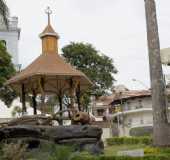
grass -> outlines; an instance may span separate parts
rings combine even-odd
[[[114,156],[118,154],[117,153],[118,151],[131,150],[138,149],[142,149],[146,147],[146,145],[142,144],[137,144],[135,145],[119,145],[109,146],[105,147],[104,152],[105,155],[109,156],[113,156],[114,154]]]
[[[50,160],[68,160],[68,158],[76,156],[84,157],[84,159],[90,160],[90,157],[95,159],[95,156],[90,155],[88,152],[80,152],[82,153],[76,152],[74,151],[73,147],[60,146],[56,146],[53,144],[49,144],[43,143],[45,144],[41,145],[39,149],[29,150],[24,153],[26,160],[43,160],[41,159]],[[104,157],[115,157],[119,151],[129,150],[140,149],[144,149],[145,153],[146,151],[145,155],[164,156],[165,156],[169,155],[170,158],[170,149],[170,148],[163,148],[165,149],[158,148],[154,148],[148,145],[140,144],[133,144],[129,145],[121,144],[122,145],[106,146],[104,150]],[[0,158],[1,160],[1,155]]]

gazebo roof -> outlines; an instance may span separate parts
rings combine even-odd
[[[44,30],[40,35],[40,38],[42,38],[47,35],[54,36],[58,38],[59,38],[59,36],[54,30],[51,25],[52,24],[48,24],[46,28]]]
[[[68,78],[70,78],[74,76],[81,79],[80,80],[82,85],[91,85],[92,83],[87,77],[85,74],[78,70],[77,70],[69,64],[65,62],[63,58],[55,53],[53,54],[42,54],[26,68],[15,76],[11,78],[11,79],[7,81],[7,84],[14,84],[23,82],[27,79],[29,79],[36,76],[52,76],[59,77],[64,76]]]

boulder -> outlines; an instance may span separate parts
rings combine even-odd
[[[103,151],[103,147],[101,139],[102,131],[102,129],[98,127],[94,126],[86,125],[82,126],[82,125],[59,126],[53,127],[55,126],[26,125],[17,125],[15,126],[10,126],[2,128],[0,128],[0,141],[12,139],[17,139],[19,140],[24,139],[28,139],[31,143],[36,140],[40,142],[46,140],[44,141],[54,142],[55,144],[66,145],[73,145],[73,144],[79,148],[79,150],[87,150],[93,153],[100,153]]]

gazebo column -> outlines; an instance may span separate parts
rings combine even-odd
[[[44,89],[45,85],[44,79],[42,76],[39,81],[39,85],[41,93],[41,113],[44,114],[45,114],[45,93]]]
[[[61,90],[58,95],[59,107],[60,115],[60,119],[59,124],[62,125],[63,125],[63,119],[62,121],[63,114],[62,109],[63,111],[63,106],[62,102],[63,98]]]
[[[73,79],[71,79],[70,82],[70,107],[73,117],[76,112],[75,107],[75,105],[74,107],[75,103],[75,85]]]
[[[26,85],[22,84],[21,89],[21,95],[22,109],[22,114],[24,115],[26,112],[26,97],[25,90],[25,86]]]
[[[81,111],[81,107],[80,98],[81,91],[80,93],[80,82],[77,86],[76,94],[78,107],[79,111]]]
[[[70,84],[70,108],[73,115],[74,116],[76,112],[75,105],[75,100],[76,90],[78,83],[78,81],[74,79],[71,79]]]
[[[36,97],[36,93],[34,89],[32,92],[32,98],[33,110],[33,114],[36,115],[37,115],[37,106]]]

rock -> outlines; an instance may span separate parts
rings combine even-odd
[[[73,123],[76,124],[80,124],[85,125],[86,123],[86,125],[89,124],[90,124],[96,120],[86,112],[79,112],[75,114],[73,118]]]
[[[9,126],[24,125],[52,125],[52,118],[50,116],[38,115],[30,115],[32,116],[28,115],[23,116],[18,118],[13,119],[6,124]]]
[[[93,153],[97,154],[99,152],[101,153],[103,149],[102,143],[101,141],[102,129],[98,127],[89,125],[87,126],[78,125],[64,126],[56,126],[58,127],[50,126],[23,125],[20,125],[16,126],[10,126],[2,128],[0,128],[0,141],[4,140],[13,139],[28,139],[31,143],[35,141],[36,140],[40,142],[43,140],[56,143],[57,144],[67,145],[71,145],[73,144],[77,146],[81,151],[81,149],[85,149],[89,150]],[[86,147],[89,146],[91,147]]]

